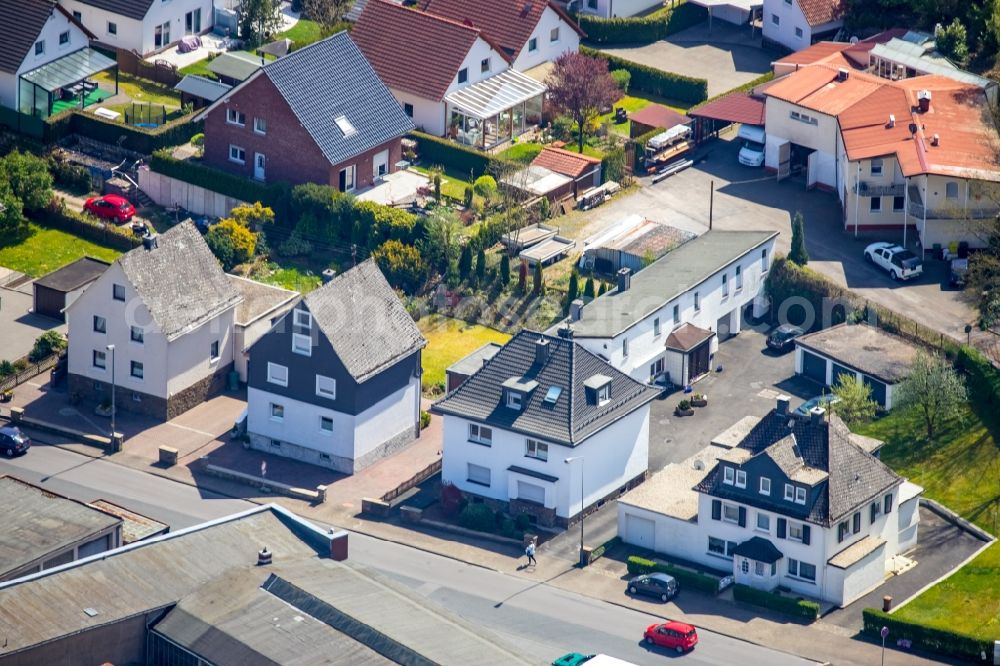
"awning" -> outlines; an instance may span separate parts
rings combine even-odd
[[[28,72],[20,77],[48,92],[52,92],[61,88],[68,87],[102,71],[116,67],[117,63],[92,48],[83,48]]]
[[[770,541],[761,537],[754,537],[736,546],[733,550],[733,554],[756,561],[772,564],[783,558],[783,554]]]
[[[187,75],[175,86],[175,90],[206,100],[210,102],[214,102],[232,88],[232,86],[200,76],[194,75]]]
[[[547,89],[544,85],[515,70],[510,69],[447,95],[445,99],[451,106],[469,116],[482,120],[490,118],[521,103],[545,93]]]

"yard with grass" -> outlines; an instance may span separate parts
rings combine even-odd
[[[446,368],[480,347],[490,342],[504,344],[512,336],[490,328],[435,314],[421,318],[417,323],[428,343],[422,354],[424,389],[439,383],[444,384]]]
[[[135,102],[157,104],[179,109],[181,105],[180,94],[170,87],[161,85],[145,79],[141,79],[124,73],[119,73],[119,93],[127,95]],[[102,72],[91,78],[113,90],[114,86],[114,75],[108,72]]]
[[[496,157],[506,160],[523,163],[530,163],[544,149],[543,145],[536,143],[517,143],[498,153]]]
[[[0,266],[34,277],[40,277],[85,256],[89,256],[109,262],[113,261],[121,254],[119,251],[96,244],[59,230],[46,228],[31,223],[28,237],[19,243],[6,245],[0,243]]]
[[[307,267],[292,265],[281,265],[274,263],[270,263],[258,270],[253,271],[249,276],[250,278],[264,283],[273,285],[305,294],[319,287],[322,281],[320,275]]]
[[[468,178],[470,174],[463,174],[451,168],[444,169],[442,179],[442,198],[451,199],[460,203],[464,201],[464,195],[466,188],[472,185]],[[430,176],[431,174],[431,168],[424,166],[413,166],[412,168],[418,172]]]
[[[320,24],[314,21],[300,18],[296,24],[288,30],[274,36],[273,40],[288,39],[292,40],[293,44],[293,48],[299,48],[319,40],[324,36]]]
[[[997,534],[1000,517],[1000,418],[984,391],[970,391],[970,402],[957,417],[947,422],[933,440],[928,441],[920,416],[914,411],[894,411],[880,419],[859,429],[863,434],[883,439],[886,443],[880,458],[901,475],[924,487],[926,496],[940,502],[990,533]],[[900,618],[989,640],[1000,638],[1000,545],[996,543],[946,580],[925,592],[895,613]]]

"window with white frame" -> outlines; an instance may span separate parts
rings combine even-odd
[[[44,55],[45,49],[45,40],[40,40],[34,44],[34,52],[36,56]]]
[[[477,424],[469,424],[469,441],[487,446],[491,446],[492,442],[492,429],[488,427]]]
[[[271,362],[268,362],[267,367],[267,381],[269,382],[283,387],[288,385],[288,368],[285,366]]]
[[[284,407],[282,404],[274,403],[270,403],[270,416],[271,420],[282,421],[284,417]]]
[[[126,299],[125,293],[125,289],[124,285],[117,284],[113,284],[113,299],[115,300],[124,302]]]
[[[679,304],[675,304],[672,310],[672,314],[673,324],[676,325],[680,323],[680,311]]]
[[[491,484],[491,470],[487,467],[471,463],[467,463],[467,478],[468,482],[489,487]]]
[[[767,477],[760,477],[759,482],[759,493],[763,495],[771,495],[771,480]]]
[[[486,73],[490,72],[491,68],[491,58],[485,58],[481,60],[481,73]]]
[[[598,403],[602,405],[610,400],[610,382],[598,388]]]
[[[328,416],[319,416],[319,422],[320,420],[319,427],[320,431],[324,433],[333,433],[333,418]]]
[[[732,557],[733,550],[737,547],[737,543],[733,541],[727,541],[716,537],[708,536],[708,552],[723,557]]]
[[[211,342],[210,347],[210,361],[217,361],[220,356],[220,344],[218,340],[216,340]]]
[[[805,488],[801,487],[795,487],[795,503],[800,504],[805,504],[806,502],[807,492]]]
[[[354,190],[356,186],[356,165],[349,165],[340,171],[339,178],[339,189],[343,192],[350,192]]]
[[[535,458],[546,462],[548,458],[548,444],[532,439],[526,439],[526,457]]]
[[[560,31],[557,26],[550,31],[550,42],[554,43],[559,41],[560,37]]]
[[[312,319],[312,314],[308,311],[295,309],[294,311],[294,325],[308,330],[311,329]]]
[[[788,574],[793,577],[815,582],[816,576],[816,569],[815,565],[799,561],[795,559],[788,558]]]
[[[743,278],[741,268],[738,264],[735,268],[735,289],[738,291],[742,289],[743,285]]]
[[[267,123],[265,118],[259,117],[254,116],[254,132],[261,135],[266,135],[267,131]]]
[[[292,351],[297,354],[308,356],[311,356],[312,345],[310,336],[297,333],[293,333],[292,338]]]
[[[723,503],[723,508],[722,517],[724,521],[732,523],[739,523],[739,506],[733,504]]]
[[[336,380],[330,377],[317,374],[315,380],[315,391],[317,396],[333,400],[336,399]]]
[[[726,466],[723,468],[724,472],[724,477],[723,482],[729,485],[734,485],[735,473],[734,467]]]
[[[661,334],[660,318],[655,318],[653,322],[653,331],[654,337]]]
[[[101,316],[93,315],[93,331],[97,333],[106,334],[106,318]]]
[[[131,377],[142,380],[144,376],[144,370],[143,363],[135,361],[130,361],[130,373]]]
[[[754,572],[755,577],[764,577],[766,574],[766,567],[765,562],[755,561]]]
[[[958,182],[947,182],[946,185],[946,198],[953,199],[958,198]]]
[[[746,488],[747,482],[747,474],[745,470],[736,470],[735,479],[735,483],[736,487],[742,488]]]
[[[803,541],[803,524],[788,522],[787,527],[787,532],[789,540]]]
[[[756,517],[756,529],[761,530],[759,531],[769,532],[770,526],[770,517],[768,514],[758,511]]]
[[[63,46],[70,43],[70,31],[65,31],[59,34],[59,46]]]
[[[870,176],[881,176],[883,173],[883,160],[880,158],[875,158],[870,161]]]
[[[507,407],[516,410],[520,410],[522,406],[522,396],[519,392],[513,391],[507,391],[507,396],[506,403]]]
[[[246,122],[246,114],[230,107],[227,111],[227,123],[240,126],[245,126]]]
[[[106,352],[99,350],[93,350],[92,359],[92,364],[94,368],[102,369],[102,370],[106,369]]]
[[[537,49],[537,38],[533,37],[528,40],[528,52],[535,52]]]
[[[789,501],[794,501],[795,493],[795,489],[793,485],[786,483],[784,486],[784,500]]]
[[[881,197],[877,196],[870,197],[870,213],[880,213],[882,209],[882,205]]]
[[[229,147],[229,161],[239,164],[245,164],[246,160],[246,153],[244,148],[231,144]]]
[[[135,326],[130,326],[130,341],[139,344],[144,344],[144,332],[142,328]]]

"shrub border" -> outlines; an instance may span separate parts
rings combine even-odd
[[[815,602],[803,599],[796,599],[760,590],[741,584],[735,584],[733,588],[734,600],[769,609],[810,622],[814,622],[819,618],[820,610],[820,605]]]
[[[700,592],[714,596],[719,593],[720,578],[707,574],[692,571],[666,563],[660,563],[637,556],[629,556],[627,560],[627,568],[630,575],[637,575],[655,572],[666,573],[676,578],[682,587],[689,587]]]
[[[993,642],[964,634],[934,627],[903,619],[874,608],[865,608],[863,612],[863,634],[872,639],[881,641],[880,630],[886,626],[894,640],[909,640],[912,648],[949,656],[980,662],[980,653],[992,654]]]
[[[609,69],[626,69],[631,75],[630,90],[633,94],[637,91],[663,98],[694,104],[707,100],[707,80],[664,71],[659,69],[644,65],[595,49],[581,46],[580,52],[592,57],[601,58],[608,62]]]

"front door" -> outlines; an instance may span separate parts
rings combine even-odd
[[[197,34],[201,32],[201,10],[199,8],[185,14],[185,35]]]
[[[710,346],[711,338],[697,347],[688,354],[689,362],[688,383],[701,376],[708,373],[710,369]]]
[[[265,171],[266,159],[264,154],[260,153],[255,153],[254,166],[254,178],[261,181],[265,180]]]

